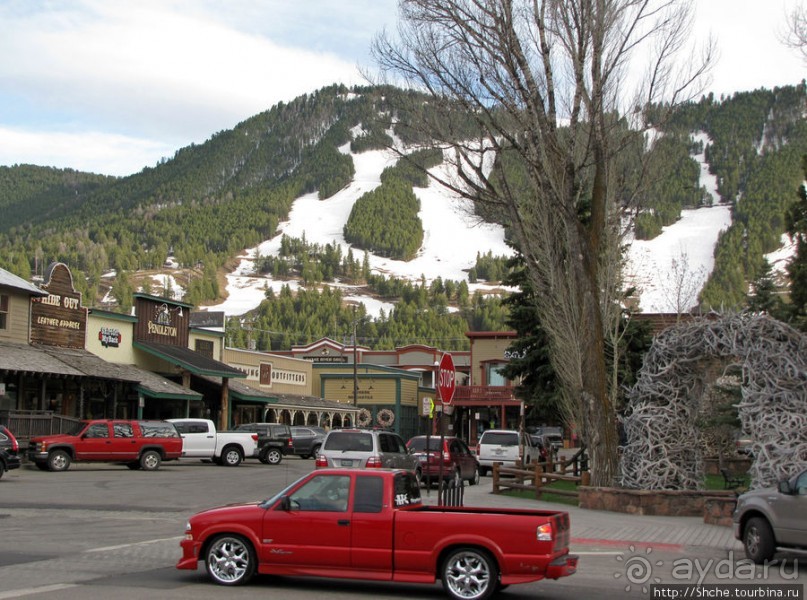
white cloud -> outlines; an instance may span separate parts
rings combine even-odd
[[[141,170],[144,166],[154,166],[162,157],[172,157],[175,149],[158,141],[97,132],[66,133],[62,132],[39,132],[11,129],[0,126],[0,165],[29,164],[60,168],[67,168],[109,175],[125,176]]]
[[[84,0],[56,5],[48,12],[24,11],[16,4],[0,7],[0,57],[0,80],[3,96],[19,107],[15,114],[22,123],[0,123],[21,133],[26,126],[43,132],[26,136],[29,149],[36,139],[43,139],[42,153],[48,154],[50,132],[70,132],[76,135],[84,128],[107,131],[141,140],[141,148],[154,147],[164,156],[164,146],[171,145],[172,151],[193,142],[201,142],[217,131],[227,129],[277,103],[332,83],[362,83],[355,60],[346,60],[332,53],[279,44],[256,33],[243,32],[216,20],[215,15],[202,11],[184,10],[195,6],[181,2]],[[129,173],[154,163],[161,157],[153,155],[144,163],[133,160]],[[104,142],[103,136],[89,135],[82,145]],[[103,156],[103,146],[87,153]],[[11,164],[25,161],[22,156],[4,162]],[[42,123],[54,117],[55,123]]]
[[[199,143],[276,104],[334,83],[364,83],[356,66],[372,67],[368,47],[374,35],[395,25],[397,0],[94,0],[63,0],[48,3],[25,0],[0,1],[0,120],[5,145],[0,156],[3,165],[27,162],[71,167],[112,174],[131,174],[192,143]],[[782,45],[776,35],[784,26],[787,8],[798,0],[695,0],[698,22],[694,38],[703,39],[710,30],[716,35],[721,54],[711,88],[720,93],[799,83],[806,71],[797,54]],[[66,148],[66,153],[56,157],[57,148]],[[77,143],[61,142],[73,135]],[[120,154],[130,148],[128,161]]]

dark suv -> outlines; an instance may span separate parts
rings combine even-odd
[[[478,484],[480,476],[478,462],[464,442],[456,437],[443,437],[442,452],[440,444],[441,438],[437,436],[417,436],[410,439],[407,445],[409,452],[419,459],[423,472],[423,478],[427,485],[438,480],[440,476],[440,464],[442,460],[442,473],[444,480],[466,480],[472,485]]]
[[[258,458],[262,463],[275,465],[280,463],[284,455],[293,453],[291,428],[287,425],[279,423],[269,423],[261,422],[259,423],[248,423],[237,425],[233,430],[240,431],[246,431],[258,433]]]
[[[327,433],[323,428],[310,426],[292,426],[291,431],[293,453],[298,456],[304,459],[317,456]]]

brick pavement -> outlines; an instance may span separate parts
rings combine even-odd
[[[469,506],[481,506],[559,510],[567,511],[570,515],[572,527],[572,548],[584,547],[612,548],[625,550],[631,547],[649,547],[679,551],[698,548],[742,552],[742,544],[734,539],[731,527],[727,527],[705,524],[701,517],[674,517],[635,515],[583,509],[572,506],[492,493],[491,477],[483,477],[478,486],[465,486],[464,505]],[[428,492],[423,491],[425,503],[432,504],[437,502],[437,491],[433,489]]]

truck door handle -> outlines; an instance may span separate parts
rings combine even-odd
[[[337,524],[340,526],[348,526],[350,523],[350,521],[346,519],[341,519],[337,521]]]

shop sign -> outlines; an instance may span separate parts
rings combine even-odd
[[[73,287],[72,275],[67,266],[61,263],[55,263],[50,266],[46,283],[42,285],[42,290],[48,292],[47,296],[32,298],[31,311],[31,343],[76,348],[84,348],[87,317],[87,309],[82,307],[81,296]]]

